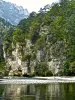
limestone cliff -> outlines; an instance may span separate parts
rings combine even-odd
[[[53,44],[51,40],[50,42],[50,38],[52,38],[52,35],[50,34],[48,34],[48,27],[46,26],[42,26],[44,27],[40,28],[40,36],[44,36],[42,35],[46,34],[46,38],[43,45],[42,43],[41,46],[37,44],[38,42],[35,44],[32,43],[31,40],[26,38],[25,41],[26,42],[20,42],[16,43],[16,44],[15,46],[12,42],[11,46],[12,44],[12,52],[10,56],[5,50],[5,45],[4,48],[4,57],[6,61],[6,69],[10,70],[9,71],[9,75],[25,75],[31,73],[31,74],[36,73],[36,75],[43,75],[43,76],[51,74],[51,75],[53,74],[54,75],[60,72],[61,71],[63,71],[63,63],[65,59],[65,49],[64,45],[65,46],[63,41],[57,41],[54,43]]]

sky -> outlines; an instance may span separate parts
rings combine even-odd
[[[58,0],[5,0],[3,1],[7,1],[15,4],[19,6],[22,6],[27,9],[30,14],[32,11],[38,12],[41,7],[43,8],[44,6],[48,4],[52,4],[54,2],[58,2]]]

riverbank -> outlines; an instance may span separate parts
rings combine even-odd
[[[44,84],[57,83],[75,83],[75,77],[38,77],[28,78],[24,77],[26,78],[6,78],[0,79],[0,84]]]

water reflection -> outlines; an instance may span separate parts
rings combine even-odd
[[[0,100],[75,100],[74,97],[75,99],[75,84],[62,84],[56,83],[56,84],[42,85],[44,84],[40,85],[12,85],[14,84],[10,85],[0,85],[0,98],[1,96]]]

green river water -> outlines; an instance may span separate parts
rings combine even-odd
[[[75,83],[66,83],[68,84],[64,83],[66,84],[58,83],[52,83],[54,84],[50,83],[52,84],[37,84],[31,85],[33,84],[29,85],[24,84],[26,85],[18,84],[8,84],[10,85],[4,84],[0,84],[0,100],[75,100]]]

